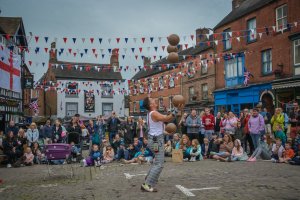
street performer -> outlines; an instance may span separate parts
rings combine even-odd
[[[155,185],[157,184],[158,180],[163,168],[164,160],[164,122],[171,122],[178,112],[177,108],[174,108],[169,115],[164,115],[160,114],[157,110],[157,105],[154,99],[148,97],[144,98],[143,106],[148,110],[147,118],[148,130],[148,144],[151,151],[155,154],[155,158],[148,172],[144,182],[141,186],[141,190],[149,192],[157,192]],[[179,105],[178,108],[182,107],[182,105]]]

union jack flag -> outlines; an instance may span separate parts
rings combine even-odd
[[[255,77],[248,71],[246,70],[248,69],[245,69],[244,76],[244,85],[247,86],[248,85],[248,81],[249,81],[251,77]]]
[[[36,114],[38,110],[38,98],[33,98],[32,100],[31,98],[31,103],[29,104],[29,108],[35,112]]]

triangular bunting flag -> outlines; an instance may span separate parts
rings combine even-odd
[[[140,46],[139,50],[141,54],[142,51],[142,48]]]
[[[264,33],[258,33],[261,40],[263,34]]]
[[[141,38],[143,44],[145,42],[145,38]]]
[[[46,44],[48,41],[48,37],[44,37]]]
[[[74,45],[76,42],[76,38],[72,38]]]
[[[82,43],[86,42],[85,41],[85,38],[82,38]]]
[[[136,61],[138,57],[138,56],[139,55],[135,55]]]
[[[119,43],[120,39],[121,38],[116,38],[117,43]]]
[[[126,55],[122,55],[123,61],[125,57],[125,56]]]
[[[102,38],[99,38],[99,42],[101,45],[102,41]]]
[[[162,37],[158,37],[159,42],[161,43]]]
[[[84,49],[85,53],[86,55],[88,51],[88,49]]]
[[[133,38],[134,43],[136,43],[137,39],[138,38]]]
[[[109,45],[111,42],[111,38],[108,39]]]
[[[153,42],[154,38],[152,37],[150,37],[151,44]]]
[[[46,53],[48,53],[48,48],[44,48]]]
[[[158,48],[159,47],[154,47],[154,48],[157,53]]]
[[[64,43],[68,42],[67,41],[67,38],[65,36],[63,39]]]
[[[81,59],[83,57],[83,53],[80,53]]]
[[[95,55],[95,53],[96,49],[93,48],[92,51]]]
[[[70,47],[68,50],[71,55],[72,50]]]
[[[194,35],[192,35],[190,36],[192,41],[194,40]]]
[[[215,42],[215,45],[218,45],[218,40],[213,41]]]
[[[36,36],[35,37],[36,44],[38,42],[39,38],[40,37]],[[9,35],[7,33],[8,37],[9,38]],[[8,40],[9,40],[9,39],[5,38]]]
[[[73,54],[75,58],[77,53],[75,51]]]
[[[131,48],[132,52],[133,54],[135,49],[135,48]]]
[[[185,49],[189,48],[188,47],[188,44],[185,44]]]
[[[92,43],[93,45],[94,38],[90,38],[91,45]]]
[[[125,43],[129,42],[128,41],[128,38],[125,38]]]
[[[43,68],[45,66],[45,62],[42,62]]]
[[[111,50],[109,47],[108,52],[111,53],[112,49]]]
[[[162,46],[162,50],[164,51],[165,50],[165,46]]]

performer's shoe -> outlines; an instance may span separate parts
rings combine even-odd
[[[157,189],[152,187],[151,186],[146,184],[147,183],[145,183],[141,185],[141,189],[142,191],[151,192],[157,192]]]

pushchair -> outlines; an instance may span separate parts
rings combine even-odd
[[[67,158],[67,163],[78,162],[80,162],[81,161],[83,157],[82,156],[82,148],[83,144],[82,143],[82,139],[80,134],[76,132],[69,132],[67,136],[67,143],[70,144],[73,142],[74,142],[74,147],[71,147],[71,153],[68,159]]]

